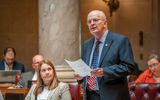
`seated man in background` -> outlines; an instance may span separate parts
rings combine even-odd
[[[37,80],[37,73],[39,62],[40,62],[45,59],[40,55],[35,55],[32,60],[33,63],[32,66],[33,67],[35,71],[23,73],[21,76],[17,85],[23,87],[23,88],[27,88],[28,84],[28,81],[31,80]]]
[[[15,59],[16,54],[15,49],[11,47],[7,47],[4,51],[3,55],[4,59],[5,60],[0,61],[0,70],[6,70],[4,71],[11,70],[21,70],[21,73],[25,72],[24,71],[24,65],[18,62],[14,61]]]
[[[147,60],[147,64],[149,69],[148,69],[140,75],[136,81],[134,82],[137,83],[160,83],[160,55],[156,52],[152,52],[148,55]]]

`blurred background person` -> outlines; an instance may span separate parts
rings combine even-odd
[[[37,79],[37,83],[32,86],[30,90],[25,99],[26,100],[34,100],[35,98],[36,89],[41,86],[45,84],[47,85],[44,87],[39,88],[37,94],[38,92],[38,95],[37,100],[43,100],[41,99],[46,100],[71,100],[71,96],[69,91],[69,87],[68,84],[64,83],[58,81],[57,75],[54,67],[52,63],[48,60],[44,60],[40,62],[37,73],[38,77]]]
[[[37,76],[38,66],[41,61],[45,59],[40,55],[35,55],[32,60],[33,63],[32,66],[33,67],[35,71],[27,72],[22,74],[17,85],[18,86],[22,86],[20,87],[27,88],[28,86],[28,81],[31,80],[37,80]]]
[[[159,65],[160,61],[160,55],[156,52],[154,51],[150,53],[147,58],[147,64],[149,69],[148,69],[140,75],[136,81],[134,82],[137,83],[160,83],[160,63]]]
[[[24,65],[20,63],[15,61],[16,52],[14,48],[10,47],[7,47],[4,51],[3,55],[4,59],[5,60],[0,61],[0,70],[6,70],[4,71],[11,70],[21,70],[21,73],[25,72],[24,71]]]

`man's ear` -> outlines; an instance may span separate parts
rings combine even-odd
[[[107,24],[107,21],[107,20],[103,22],[105,23],[103,23],[106,28]]]
[[[34,64],[32,64],[33,69],[34,68]]]
[[[3,56],[4,57],[5,57],[4,53]]]
[[[105,23],[103,24],[107,24],[107,20],[103,22]]]

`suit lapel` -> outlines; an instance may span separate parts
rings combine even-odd
[[[92,51],[93,43],[94,45],[94,39],[96,38],[90,38],[92,39],[88,42],[90,43],[87,43],[87,47],[86,60],[87,65],[89,65],[90,56]]]
[[[1,71],[2,70],[5,70],[4,60],[3,60],[0,66]]]
[[[16,70],[15,61],[13,63],[12,70]]]
[[[109,31],[104,44],[103,47],[103,48],[100,59],[98,67],[99,65],[99,68],[102,62],[110,47],[113,41],[112,37],[112,33],[110,31],[109,29]]]
[[[47,99],[47,100],[51,100],[52,96],[55,97],[53,96],[54,92],[58,89],[58,85],[55,89],[51,90],[51,91],[48,96]],[[57,95],[58,95],[58,94],[57,93]]]

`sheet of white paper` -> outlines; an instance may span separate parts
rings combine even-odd
[[[73,68],[75,72],[81,76],[88,76],[86,75],[90,76],[91,68],[81,59],[80,59],[76,61],[69,61],[65,59],[66,62]]]

